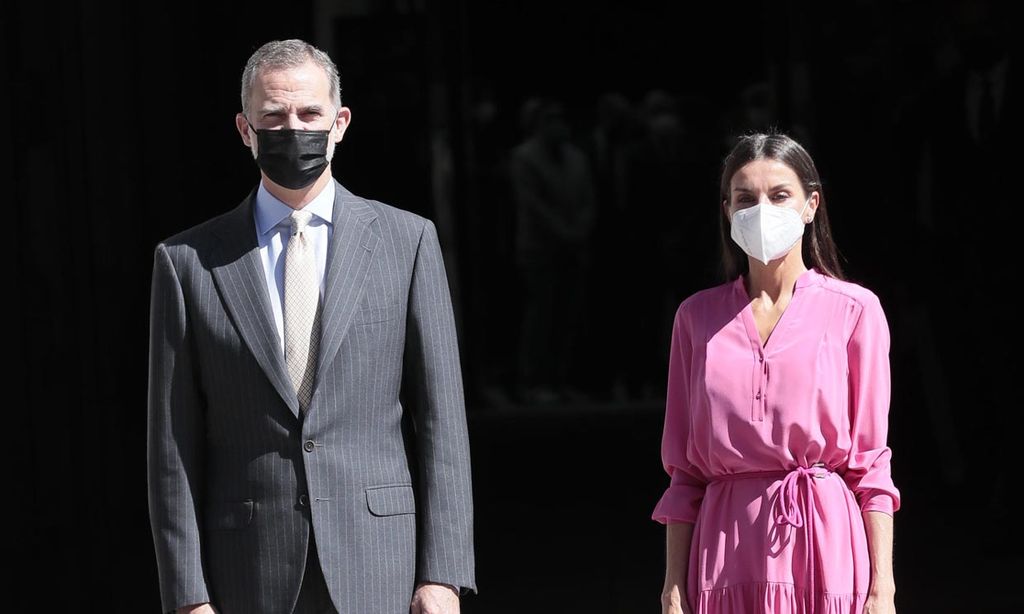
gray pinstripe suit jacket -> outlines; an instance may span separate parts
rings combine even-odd
[[[418,215],[356,196],[336,183],[332,236],[328,252],[316,386],[307,416],[303,419],[285,366],[271,310],[253,222],[254,191],[235,209],[164,240],[155,248],[151,303],[147,452],[149,504],[163,610],[209,600],[221,614],[288,613],[293,608],[300,586],[309,535],[313,530],[331,598],[341,614],[407,614],[415,581],[445,582],[475,593],[470,461],[458,348],[447,280],[434,224]]]

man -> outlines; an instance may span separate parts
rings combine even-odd
[[[332,178],[329,161],[351,120],[351,111],[341,105],[338,72],[328,55],[301,40],[268,42],[251,56],[242,77],[242,107],[235,124],[261,169],[262,182],[234,209],[169,238],[156,246],[152,287],[148,427],[149,500],[163,611],[237,613],[450,614],[459,612],[459,596],[475,589],[469,454],[459,357],[447,280],[433,223],[417,215],[353,195]]]

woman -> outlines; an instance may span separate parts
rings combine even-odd
[[[727,283],[692,294],[680,304],[674,320],[661,460],[672,481],[651,516],[667,526],[667,569],[662,601],[664,614],[737,612],[869,613],[895,612],[892,564],[892,515],[900,506],[900,496],[890,476],[890,451],[886,443],[889,396],[888,323],[875,293],[843,278],[828,223],[820,180],[812,159],[798,143],[782,134],[759,134],[743,137],[725,160],[721,182],[721,234]]]

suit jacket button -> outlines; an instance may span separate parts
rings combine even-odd
[[[301,494],[299,497],[299,505],[303,507],[307,506],[308,504],[308,496],[305,494]]]
[[[311,440],[307,440],[304,444],[304,450],[307,452],[312,452],[314,449],[315,445],[313,441]]]

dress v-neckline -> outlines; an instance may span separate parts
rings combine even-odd
[[[747,292],[743,274],[739,275],[733,284],[743,301],[741,313],[748,336],[752,344],[755,344],[762,354],[768,353],[769,343],[773,349],[776,344],[771,342],[785,322],[788,326],[789,320],[786,315],[794,306],[794,302],[801,293],[799,289],[808,284],[814,275],[814,268],[809,268],[798,276],[794,283],[793,290],[789,301],[769,333],[766,339],[762,340],[753,311],[752,302]]]

